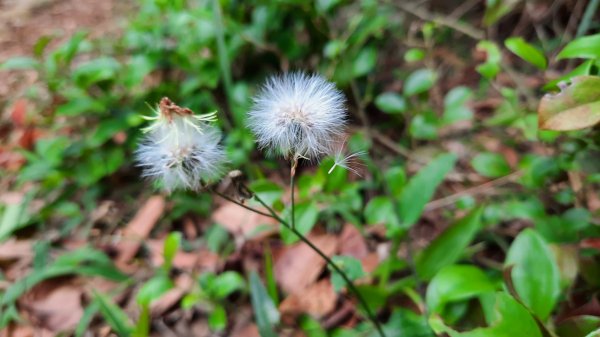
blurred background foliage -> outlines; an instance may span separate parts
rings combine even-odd
[[[260,1],[138,0],[113,18],[120,23],[118,33],[97,37],[84,29],[68,37],[52,34],[39,37],[29,55],[9,58],[0,67],[4,75],[24,81],[0,101],[3,117],[0,127],[2,203],[0,207],[0,242],[9,247],[16,242],[30,242],[31,260],[15,269],[14,258],[2,258],[0,324],[7,329],[21,324],[41,327],[24,316],[23,297],[36,286],[60,277],[106,278],[119,284],[110,291],[88,291],[80,322],[66,331],[79,335],[108,325],[118,336],[160,334],[164,318],[150,315],[152,304],[174,288],[177,273],[192,275],[194,282],[172,309],[187,322],[205,321],[212,334],[234,336],[237,306],[250,306],[260,335],[353,336],[374,335],[369,325],[350,318],[334,321],[328,318],[343,310],[341,299],[323,318],[301,308],[303,315],[285,320],[280,303],[286,295],[275,276],[271,251],[285,249],[298,240],[284,229],[264,236],[265,226],[240,236],[210,216],[221,205],[208,193],[177,192],[167,197],[167,210],[148,236],[162,238],[161,263],[154,263],[142,252],[136,255],[135,270],[114,267],[123,229],[157,189],[141,179],[131,159],[150,108],[165,96],[199,114],[217,110],[231,169],[243,169],[253,189],[286,215],[287,163],[260,155],[244,122],[253,95],[268,75],[293,70],[320,72],[346,93],[351,120],[347,145],[353,151],[368,150],[358,166],[360,176],[338,169],[328,174],[332,159],[301,167],[298,185],[297,225],[303,233],[340,235],[348,224],[359,231],[359,240],[379,257],[369,271],[359,257],[340,253],[336,260],[360,285],[390,336],[591,336],[599,326],[600,246],[598,133],[593,127],[564,133],[538,130],[538,106],[541,96],[565,87],[558,82],[579,75],[597,76],[600,54],[598,0],[526,1],[513,0],[408,2],[375,0]],[[213,271],[172,266],[177,252],[193,253],[205,249],[222,261]],[[331,273],[332,286],[339,292],[343,286],[338,274]],[[193,220],[197,234],[186,233],[185,222]],[[253,264],[239,256],[253,251]],[[363,317],[357,308],[348,315]],[[600,92],[596,81],[589,90]]]

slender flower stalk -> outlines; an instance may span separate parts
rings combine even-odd
[[[359,291],[354,285],[352,281],[340,267],[316,246],[305,236],[289,223],[280,216],[265,202],[245,185],[240,186],[245,189],[244,194],[251,195],[266,209],[271,213],[271,217],[275,219],[294,233],[300,240],[306,244],[322,258],[324,259],[327,264],[343,278],[348,288],[356,297],[367,314],[369,319],[373,324],[381,337],[386,337],[386,336],[381,325],[370,308],[367,302]],[[236,202],[238,205],[261,214],[261,211],[248,207],[244,207],[245,205]]]

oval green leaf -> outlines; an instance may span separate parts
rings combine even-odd
[[[512,244],[507,254],[505,265],[512,268],[511,273],[511,277],[514,288],[524,304],[528,306],[542,321],[546,320],[553,309],[557,301],[560,294],[560,278],[558,266],[552,253],[544,239],[538,233],[531,229],[526,229],[519,234]]]
[[[547,67],[547,61],[542,52],[541,52],[535,47],[527,42],[521,37],[513,37],[505,40],[505,46],[512,52],[527,62],[544,71]]]

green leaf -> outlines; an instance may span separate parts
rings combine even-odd
[[[432,279],[428,286],[426,296],[426,301],[429,313],[434,314],[441,314],[447,302],[461,301],[475,297],[483,293],[496,291],[494,285],[489,279],[485,273],[475,266],[465,265],[452,265],[443,268]]]
[[[2,242],[11,236],[14,231],[24,226],[28,220],[28,216],[26,213],[26,209],[29,202],[30,197],[22,197],[18,202],[6,204],[4,208],[0,208],[1,212],[0,225],[0,242]]]
[[[542,52],[530,44],[525,41],[522,37],[513,37],[505,40],[505,46],[512,52],[527,62],[544,71],[547,67],[547,61]]]
[[[314,200],[295,204],[295,225],[297,230],[304,235],[310,232],[317,222],[319,214],[319,210]],[[282,239],[286,244],[290,244],[299,241],[299,237],[286,227],[282,225],[281,228],[281,235]],[[286,211],[287,219],[291,218],[291,210],[289,207]],[[289,220],[288,223],[292,224]]]
[[[407,110],[407,105],[405,99],[400,95],[396,93],[392,92],[388,92],[380,94],[376,97],[375,101],[375,105],[382,111],[389,114],[398,114],[403,112]]]
[[[150,305],[150,303],[158,299],[168,291],[174,287],[173,281],[166,275],[161,274],[154,277],[148,280],[140,289],[136,297],[137,302],[142,305]]]
[[[500,70],[501,52],[497,45],[493,42],[487,40],[483,40],[478,43],[476,47],[477,50],[482,51],[486,53],[486,62],[476,67],[476,70],[483,76],[488,79],[493,79],[497,74]]]
[[[418,115],[414,116],[410,123],[409,129],[410,135],[416,139],[433,140],[437,138],[438,132],[438,126],[439,118],[430,111],[426,111]]]
[[[427,69],[419,69],[409,75],[404,84],[404,96],[412,96],[428,91],[432,87],[436,80],[437,75],[434,71]]]
[[[108,324],[117,335],[121,337],[126,337],[130,336],[133,329],[133,327],[129,318],[122,309],[113,303],[109,298],[102,294],[94,291],[94,300],[98,303],[100,312]]]
[[[14,57],[9,59],[0,65],[0,70],[18,70],[33,69],[37,69],[40,65],[39,61],[33,58],[29,57]]]
[[[92,301],[85,309],[81,318],[78,324],[74,333],[76,337],[82,337],[88,330],[89,325],[92,321],[94,317],[98,312],[100,308],[100,304],[96,301]]]
[[[543,337],[535,320],[523,306],[506,293],[497,293],[495,307],[496,319],[490,327],[484,328],[479,328],[466,332],[458,332],[446,326],[439,316],[432,316],[429,321],[430,325],[438,335],[445,333],[453,337],[514,337],[518,336],[537,337]]]
[[[442,154],[434,159],[421,169],[412,177],[404,188],[400,197],[400,214],[403,228],[409,228],[416,223],[424,210],[425,206],[432,198],[437,188],[442,182],[447,174],[453,169],[457,158],[454,154]]]
[[[251,301],[254,312],[255,320],[261,337],[278,337],[273,327],[278,324],[280,315],[272,300],[269,296],[260,278],[256,272],[252,271],[250,274],[250,287]]]
[[[81,97],[74,98],[65,103],[58,106],[55,113],[59,116],[78,116],[83,115],[88,116],[91,114],[96,114],[106,112],[106,107],[101,101],[93,99],[88,96],[79,96]]]
[[[172,262],[176,254],[179,249],[181,241],[181,233],[177,232],[171,232],[167,237],[164,242],[164,246],[163,251],[164,260],[163,264],[164,268],[167,273],[171,270]]]
[[[353,77],[360,77],[369,73],[373,70],[376,64],[377,60],[377,50],[372,47],[363,48],[355,59],[353,63],[352,71]]]
[[[405,169],[401,166],[393,166],[386,171],[384,175],[385,181],[388,190],[394,198],[398,198],[401,194],[402,191],[405,186],[407,179]]]
[[[540,102],[538,113],[539,125],[540,129],[565,131],[581,129],[593,126],[600,122],[600,77],[594,76],[578,76],[571,79],[571,84],[563,88],[559,94],[546,94]]]
[[[213,310],[210,314],[208,318],[208,325],[212,331],[220,331],[224,330],[227,326],[227,313],[222,305],[216,305]]]
[[[484,15],[483,21],[486,26],[490,26],[497,22],[501,18],[505,15],[509,13],[521,0],[486,0],[486,9]]]
[[[214,282],[214,286],[211,290],[212,295],[217,299],[222,300],[237,291],[240,291],[246,289],[246,283],[243,277],[238,273],[234,271],[225,271],[217,276]]]
[[[415,265],[417,273],[424,279],[430,279],[440,270],[444,267],[455,263],[463,254],[465,249],[473,239],[481,226],[481,216],[483,211],[483,207],[478,207],[446,229],[428,246],[415,257]]]
[[[553,309],[557,301],[560,294],[560,276],[558,267],[553,255],[547,244],[544,240],[538,233],[531,229],[524,229],[517,237],[512,244],[507,254],[505,265],[512,268],[511,273],[512,282],[516,291],[523,303],[529,307],[542,321],[546,320]]]
[[[386,226],[391,228],[399,226],[399,220],[396,216],[394,209],[394,204],[392,200],[386,196],[376,196],[368,202],[364,212],[367,224],[385,224]]]
[[[404,60],[409,63],[423,60],[425,56],[425,52],[421,49],[415,48],[410,48],[404,55]]]
[[[332,259],[336,266],[340,268],[352,282],[355,280],[366,275],[361,264],[360,260],[350,256],[333,256]],[[336,271],[333,268],[329,267],[330,271],[332,272],[331,281],[334,288],[338,292],[347,285],[345,281],[341,275]]]
[[[487,153],[481,153],[476,156],[472,159],[471,164],[476,171],[483,176],[493,178],[500,177],[509,174],[511,171],[511,169],[504,157],[501,154],[485,152]]]
[[[388,321],[383,327],[386,337],[435,337],[434,333],[429,326],[424,315],[420,315],[409,309],[399,308],[393,311]]]
[[[13,303],[24,293],[40,282],[51,278],[69,275],[100,276],[115,281],[123,281],[127,279],[113,264],[111,260],[103,253],[88,247],[84,247],[60,256],[55,261],[44,268],[45,269],[35,270],[23,278],[18,282],[10,286],[4,293],[0,302],[0,309]]]
[[[566,59],[576,58],[593,59],[600,59],[600,34],[594,34],[596,35],[584,36],[573,40],[566,45],[557,56],[557,60]]]
[[[102,81],[115,79],[121,66],[117,60],[111,57],[99,57],[99,58],[87,61],[80,64],[73,70],[73,74],[75,81],[80,87],[85,88],[95,83]]]
[[[443,121],[445,124],[449,124],[464,120],[471,120],[473,116],[473,112],[467,105],[468,102],[473,94],[471,89],[463,86],[459,86],[454,88],[448,92],[444,98],[444,108]]]

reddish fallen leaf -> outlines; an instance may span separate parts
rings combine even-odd
[[[361,259],[360,258],[361,262],[363,268],[366,273],[370,273],[374,271],[377,267],[381,261],[380,256],[376,253],[369,253],[369,254]]]
[[[560,93],[556,94],[547,94],[541,99],[538,110],[539,129],[547,130],[566,131],[586,128],[591,127],[600,122],[600,115],[597,110],[600,105],[600,92],[596,89],[600,83],[600,77],[594,76],[576,76],[571,79],[570,84],[562,88]]]
[[[255,323],[251,323],[238,330],[233,331],[231,335],[231,337],[260,337],[260,335],[257,327]]]
[[[283,291],[289,294],[301,293],[311,284],[315,282],[322,271],[326,263],[322,258],[307,245],[303,243],[298,243],[284,248],[283,252],[278,256],[275,262],[275,275],[276,279]],[[338,237],[331,235],[310,235],[309,240],[323,252],[327,256],[331,256],[337,251],[338,243]]]
[[[134,258],[138,251],[143,240],[147,238],[157,221],[163,213],[165,205],[164,197],[158,196],[153,196],[146,201],[146,202],[129,223],[124,230],[122,239],[118,247],[119,253],[117,259],[117,264],[122,265],[127,264],[130,260]]]
[[[27,102],[26,100],[21,98],[21,99],[16,100],[12,108],[11,115],[11,119],[15,126],[20,127],[25,125],[26,120]]]
[[[365,239],[358,229],[354,226],[350,224],[346,224],[344,227],[340,236],[339,251],[340,255],[346,255],[351,256],[357,259],[361,259],[367,256],[369,252]]]
[[[32,242],[28,240],[17,240],[13,238],[0,244],[0,260],[6,261],[7,260],[11,260],[25,258],[29,259],[33,257]]]
[[[276,230],[277,221],[270,217],[264,216],[251,211],[232,203],[225,203],[212,213],[213,221],[221,225],[233,235],[240,235],[247,238],[250,237],[263,237],[272,233]],[[267,230],[262,230],[258,233],[259,227],[263,226],[267,224]]]
[[[19,299],[19,306],[32,323],[36,328],[45,329],[55,333],[74,329],[83,315],[82,298],[83,290],[80,285],[76,284],[73,280],[67,281],[63,279],[54,279],[39,283],[27,293]]]
[[[185,274],[181,274],[175,281],[176,287],[170,290],[158,299],[151,304],[150,309],[150,313],[152,317],[160,317],[164,315],[169,309],[174,308],[178,304],[185,294],[189,291],[195,281],[189,276]]]
[[[282,315],[288,315],[294,317],[303,313],[309,314],[318,319],[330,313],[336,307],[337,296],[330,281],[328,279],[324,279],[307,287],[304,291],[292,294],[284,299],[280,304],[279,309]]]
[[[21,325],[12,325],[0,331],[0,337],[36,337],[40,336],[41,337],[51,336],[54,335],[46,331],[35,331],[33,327],[28,326],[20,324]]]

